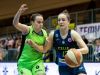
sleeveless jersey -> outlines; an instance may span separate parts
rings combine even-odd
[[[25,63],[30,65],[34,63],[36,63],[36,61],[40,59],[41,60],[43,60],[42,53],[38,51],[32,47],[28,44],[25,43],[26,38],[27,39],[31,39],[35,44],[40,45],[44,45],[45,43],[45,37],[47,37],[47,35],[46,31],[42,29],[41,33],[44,35],[39,35],[36,33],[34,32],[36,31],[34,31],[32,26],[28,26],[30,27],[30,31],[28,35],[22,35],[21,48],[20,47],[19,59],[18,57],[19,61],[18,59],[18,64],[24,64]]]
[[[65,55],[69,49],[73,48],[78,49],[78,46],[76,42],[72,40],[71,35],[71,29],[68,30],[68,34],[66,38],[64,39],[61,38],[60,34],[60,30],[59,29],[55,31],[54,30],[53,42],[53,46],[56,51],[57,55],[56,59],[56,63],[60,66],[67,66],[67,64],[65,62]]]

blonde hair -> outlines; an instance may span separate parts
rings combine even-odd
[[[59,14],[59,15],[62,14],[66,15],[68,19],[69,22],[71,19],[70,20],[70,16],[67,10],[64,10],[64,11]]]

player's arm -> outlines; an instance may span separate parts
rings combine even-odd
[[[84,42],[81,37],[76,31],[72,30],[71,31],[71,36],[73,40],[77,42],[80,48],[81,49],[76,49],[78,50],[83,54],[89,53],[88,52],[88,48],[86,44]]]
[[[25,8],[26,4],[23,4],[20,8],[19,10],[15,16],[13,20],[13,25],[20,31],[24,34],[28,34],[29,32],[29,27],[27,25],[19,23],[19,19],[21,14],[22,13],[27,9],[29,8]]]
[[[28,39],[25,41],[25,42],[34,48],[38,51],[41,52],[46,53],[52,45],[53,43],[53,38],[54,32],[51,32],[47,38],[46,39],[45,45],[43,46],[44,45],[39,45],[35,44],[32,40]]]

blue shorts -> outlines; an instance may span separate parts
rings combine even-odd
[[[72,68],[68,66],[59,66],[59,71],[60,75],[77,75],[81,73],[86,74],[87,74],[83,64],[83,61],[82,63],[79,67],[73,68]]]

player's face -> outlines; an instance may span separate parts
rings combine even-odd
[[[34,28],[39,31],[41,31],[41,30],[43,26],[43,17],[41,16],[36,16],[34,23]]]
[[[58,17],[58,24],[60,29],[62,29],[68,27],[69,22],[67,16],[64,14],[59,14]]]

